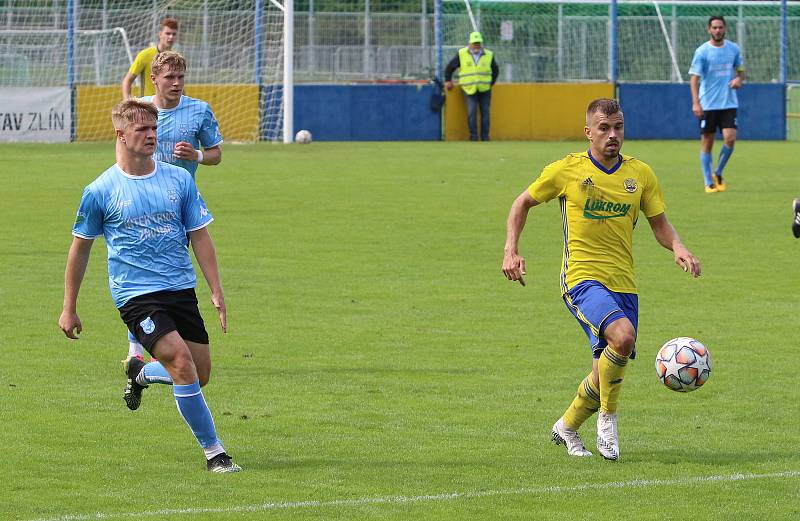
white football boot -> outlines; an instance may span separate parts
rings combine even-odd
[[[617,414],[606,413],[601,411],[598,413],[597,428],[597,447],[602,456],[608,460],[617,460],[619,456],[619,443],[617,425]]]
[[[562,417],[554,424],[552,431],[552,441],[557,445],[564,445],[567,449],[569,455],[573,456],[582,457],[590,456],[593,454],[586,449],[577,431],[567,428]]]

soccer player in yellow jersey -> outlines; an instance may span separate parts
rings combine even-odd
[[[525,261],[518,251],[518,243],[530,209],[538,204],[557,198],[560,204],[565,244],[561,276],[561,285],[564,302],[588,335],[593,357],[591,373],[578,385],[577,395],[552,430],[553,442],[565,445],[569,455],[590,456],[577,432],[580,427],[594,412],[599,411],[597,423],[597,447],[603,457],[610,460],[618,459],[617,405],[627,363],[635,354],[638,317],[638,306],[632,256],[632,232],[641,212],[646,216],[657,242],[673,252],[677,265],[696,278],[701,274],[700,262],[683,244],[665,215],[665,205],[656,176],[648,165],[634,158],[620,153],[624,138],[624,118],[618,102],[612,99],[596,99],[588,105],[584,132],[590,144],[586,152],[571,154],[545,167],[538,179],[513,202],[509,215],[502,271],[507,279],[524,285]]]
[[[132,97],[132,84],[138,76],[140,80],[140,92],[134,94],[138,97],[149,96],[155,95],[155,88],[151,79],[151,64],[153,60],[159,53],[171,50],[177,41],[179,25],[178,21],[173,18],[166,18],[161,21],[158,36],[159,40],[157,45],[146,48],[139,52],[134,60],[127,73],[124,77],[121,84],[123,99],[127,99]]]

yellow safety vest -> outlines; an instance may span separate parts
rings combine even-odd
[[[459,84],[467,95],[473,95],[477,92],[485,92],[491,89],[492,72],[491,65],[493,57],[493,52],[487,49],[483,49],[483,53],[478,61],[477,66],[467,46],[459,50],[460,69],[459,70]]]

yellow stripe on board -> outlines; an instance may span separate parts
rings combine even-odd
[[[492,89],[491,124],[490,136],[494,140],[549,140],[584,139],[583,131],[586,107],[592,100],[603,97],[614,97],[614,86],[606,83],[579,84],[537,83],[516,83],[514,84],[496,84]],[[468,140],[469,136],[466,120],[466,109],[463,91],[459,87],[446,92],[448,101],[445,105],[445,139],[449,141]]]
[[[209,103],[220,125],[220,130],[226,142],[249,142],[259,140],[259,94],[257,85],[187,85],[185,91],[188,96],[197,98]]]
[[[220,125],[220,130],[226,142],[247,141],[256,141],[259,136],[259,102],[258,87],[254,85],[192,85],[186,87],[185,92],[187,96],[198,98],[209,103]],[[110,118],[110,113],[113,106],[122,99],[119,85],[114,86],[78,86],[77,91],[77,110],[76,137],[78,141],[109,141],[114,139],[114,133]]]
[[[76,141],[112,141],[115,136],[110,116],[112,107],[121,100],[122,95],[120,86],[78,86],[76,96]]]

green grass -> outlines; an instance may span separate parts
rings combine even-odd
[[[798,247],[789,230],[791,198],[800,195],[796,165],[797,143],[740,142],[728,168],[729,191],[722,194],[703,194],[695,142],[629,142],[624,151],[651,163],[661,180],[671,221],[703,264],[703,277],[693,281],[673,264],[671,254],[657,245],[644,220],[635,233],[640,302],[639,360],[629,366],[620,408],[621,461],[575,460],[549,443],[549,432],[591,365],[585,337],[560,300],[558,280],[561,245],[557,204],[533,209],[520,247],[528,265],[528,287],[507,282],[500,271],[508,207],[544,165],[584,143],[492,143],[480,145],[444,143],[315,143],[310,146],[226,146],[222,165],[198,171],[199,185],[216,218],[210,229],[217,245],[229,312],[229,334],[219,332],[204,284],[198,289],[211,338],[215,369],[205,393],[227,448],[246,471],[237,475],[211,475],[204,470],[202,453],[177,413],[169,388],[151,386],[139,411],[128,412],[121,399],[124,378],[118,366],[126,351],[125,331],[108,293],[103,242],[96,243],[78,304],[85,331],[78,342],[67,340],[57,326],[71,225],[82,189],[114,160],[111,145],[3,145],[0,176],[5,196],[0,212],[2,279],[0,286],[0,519],[123,519],[556,519],[660,520],[665,518],[791,520],[800,518],[800,432],[797,427]],[[710,348],[715,366],[709,384],[689,396],[668,391],[654,377],[653,358],[665,340],[682,335],[697,337]],[[591,448],[595,432],[591,421],[581,431]],[[705,479],[741,474],[745,479]]]

